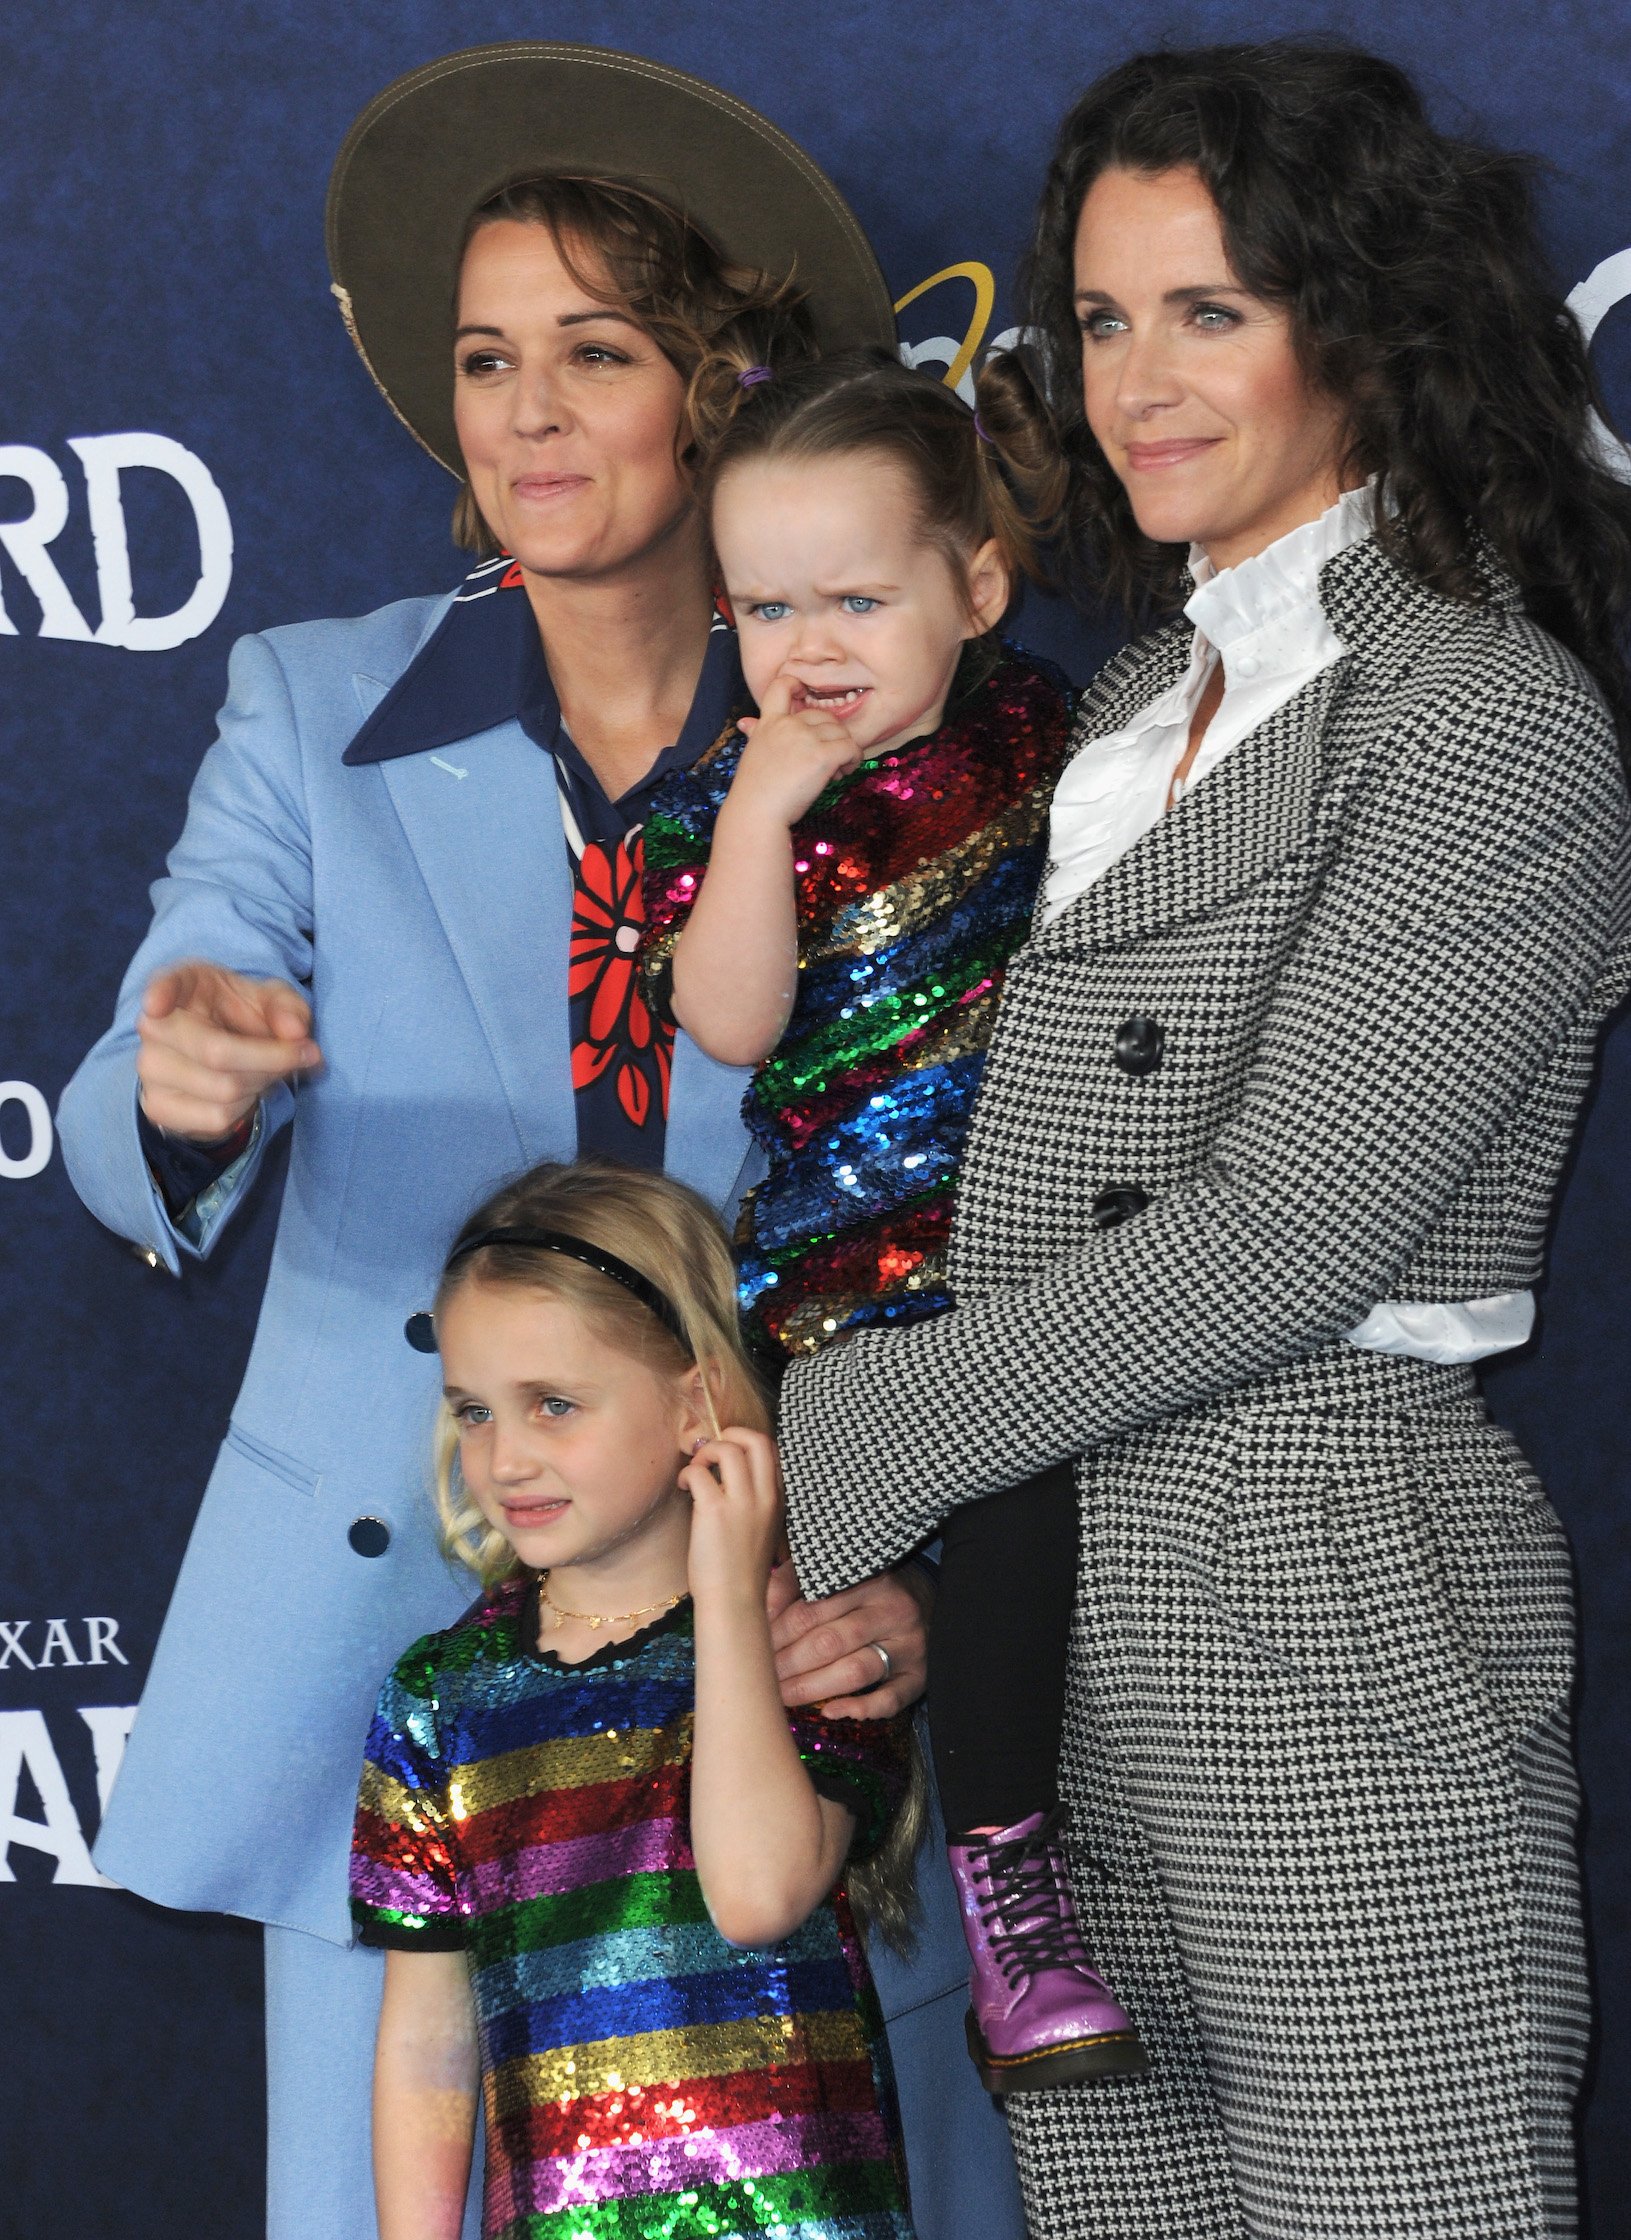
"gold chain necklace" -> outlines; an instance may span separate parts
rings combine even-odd
[[[593,1615],[565,1609],[552,1599],[547,1588],[549,1573],[545,1571],[539,1574],[538,1587],[540,1601],[559,1621],[570,1620],[585,1624],[592,1631],[628,1624],[639,1618],[673,1610],[684,1598],[683,1593],[677,1593],[665,1600],[619,1615]]]

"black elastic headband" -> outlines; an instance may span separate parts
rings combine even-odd
[[[468,1255],[488,1247],[533,1249],[555,1253],[575,1260],[608,1278],[636,1298],[658,1319],[688,1354],[693,1349],[678,1311],[664,1293],[645,1276],[614,1254],[566,1232],[498,1228],[484,1231],[459,1243],[448,1257],[444,1274]],[[410,1315],[404,1328],[408,1343],[420,1352],[433,1353],[438,1349],[432,1317],[427,1311]]]

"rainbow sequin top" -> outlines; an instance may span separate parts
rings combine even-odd
[[[365,1943],[467,1952],[477,2013],[487,2127],[484,2240],[885,2240],[912,2240],[882,2017],[842,1888],[780,1946],[744,1951],[726,1944],[708,1919],[689,1843],[687,1800],[695,1687],[690,1604],[577,1666],[538,1651],[536,1585],[516,1580],[489,1592],[455,1626],[415,1643],[386,1680],[368,1738],[352,1857],[352,1913]],[[907,1777],[906,1723],[833,1720],[807,1710],[788,1717],[816,1785],[856,1811],[858,1851],[879,1841]]]
[[[1071,690],[1054,667],[1007,645],[970,649],[943,723],[934,733],[870,760],[826,789],[793,831],[801,975],[792,1018],[776,1051],[756,1069],[743,1107],[748,1126],[768,1157],[768,1176],[744,1201],[737,1236],[742,1311],[750,1336],[786,1353],[812,1352],[841,1330],[924,1317],[949,1305],[944,1258],[957,1176],[1007,961],[1026,937],[1045,860],[1049,801],[1070,749]],[[659,790],[643,833],[647,920],[642,959],[654,1000],[666,1006],[673,950],[705,873],[711,833],[746,742],[738,731]]]

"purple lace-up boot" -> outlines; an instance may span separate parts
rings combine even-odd
[[[966,2026],[970,2051],[987,2090],[997,2097],[1107,2076],[1146,2072],[1150,2063],[1129,2018],[1092,1966],[1079,1929],[1058,1834],[1060,1812],[1033,1814],[1003,1831],[949,1843],[948,1852],[972,1961],[972,2003]]]

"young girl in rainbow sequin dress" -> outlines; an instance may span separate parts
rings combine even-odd
[[[445,1536],[485,1583],[466,1617],[408,1649],[385,1683],[368,1740],[353,1852],[352,1909],[362,1939],[388,1948],[373,2097],[380,2240],[457,2240],[466,2195],[479,2086],[486,2118],[485,2240],[748,2240],[912,2240],[886,2042],[845,1885],[889,1928],[914,1842],[907,1719],[858,1721],[781,1708],[766,1614],[766,1581],[782,1539],[779,1482],[763,1396],[741,1345],[730,1244],[710,1208],[682,1186],[642,1170],[590,1164],[541,1168],[500,1192],[465,1225],[414,1342],[440,1350],[446,1391],[439,1485]]]
[[[712,433],[699,472],[747,681],[761,712],[659,793],[644,832],[647,979],[682,1027],[715,1058],[756,1067],[744,1110],[769,1163],[738,1224],[743,1313],[760,1350],[782,1361],[856,1330],[932,1316],[950,1304],[945,1259],[956,1181],[1007,960],[1026,938],[1044,860],[1049,799],[1068,753],[1072,703],[1061,676],[995,636],[1048,509],[1057,453],[1023,369],[1002,359],[982,371],[976,416],[941,384],[880,349],[789,367],[714,360],[695,377],[694,419]],[[1145,2068],[1135,2030],[1084,1951],[1059,1834],[1057,1772],[1077,1543],[1075,1476],[1067,1464],[999,1497],[959,1506],[950,1487],[929,1666],[929,1727],[972,1967],[969,2050],[999,2096]]]

